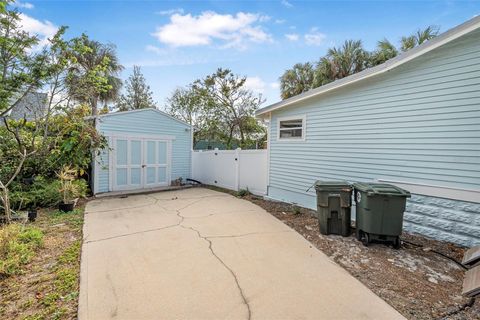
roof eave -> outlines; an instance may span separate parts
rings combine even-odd
[[[471,19],[462,24],[451,29],[443,33],[437,37],[394,58],[389,60],[382,64],[328,84],[292,97],[263,108],[256,111],[255,115],[262,118],[266,116],[263,115],[278,109],[293,105],[299,102],[316,97],[331,91],[339,89],[351,84],[380,75],[429,52],[479,28],[480,28],[480,16]]]

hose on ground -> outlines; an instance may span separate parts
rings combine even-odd
[[[457,309],[447,313],[448,314],[443,315],[439,320],[446,320],[450,318],[450,317],[463,311],[468,308],[473,306],[475,302],[475,297],[471,297],[466,303],[462,305],[458,308]]]
[[[429,250],[443,257],[452,261],[465,270],[468,270],[468,268],[461,263],[461,262],[456,259],[441,252],[433,249]],[[424,247],[423,245],[411,242],[406,240],[402,240],[402,242],[407,243],[414,246],[419,247]]]

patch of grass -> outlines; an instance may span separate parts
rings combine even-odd
[[[67,224],[77,229],[81,229],[83,225],[83,210],[79,208],[75,209],[71,212],[65,212],[58,210],[49,213],[51,223],[56,224],[66,223]]]
[[[55,302],[60,299],[60,294],[56,292],[51,292],[47,294],[46,294],[42,300],[41,302],[44,306],[48,307],[53,305],[57,303]]]
[[[68,264],[77,263],[79,259],[81,247],[81,240],[76,240],[72,245],[68,247],[58,259],[58,262],[62,264]]]
[[[252,194],[250,192],[248,189],[241,189],[237,192],[237,196],[240,197],[245,197]]]
[[[66,268],[62,268],[56,271],[56,278],[54,282],[56,292],[62,296],[66,295],[76,288],[78,281],[78,277],[77,270],[68,267]]]
[[[35,253],[36,249],[42,246],[44,236],[42,231],[36,227],[21,225],[23,224],[9,224],[0,228],[0,275],[5,277],[22,273],[22,266],[30,262]]]
[[[23,272],[11,277],[0,277],[0,319],[25,319],[29,320],[52,319],[75,319],[77,315],[79,288],[80,256],[82,239],[83,213],[83,207],[81,203],[75,211],[66,213],[55,210],[40,210],[39,215],[36,221],[25,226],[19,224],[16,228],[24,228],[25,232],[16,229],[12,232],[8,232],[9,240],[12,234],[16,234],[15,251],[25,253],[17,256],[24,257],[23,261],[30,261],[20,267]],[[0,236],[7,238],[2,231],[0,227]],[[1,264],[4,256],[0,256]],[[10,243],[8,240],[1,243]]]
[[[294,204],[293,206],[292,204],[292,212],[296,215],[301,214],[301,207],[298,206]]]

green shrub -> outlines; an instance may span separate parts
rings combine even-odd
[[[10,198],[11,205],[14,210],[22,210],[34,207],[41,207],[45,208],[49,207],[53,207],[59,204],[62,200],[62,195],[60,192],[61,185],[59,180],[48,180],[38,175],[32,185],[26,185],[18,184],[11,189]],[[88,185],[86,181],[82,179],[77,179],[73,183],[79,190],[80,197],[85,197],[88,193]]]
[[[292,210],[295,215],[301,214],[301,208],[297,205],[293,204],[295,205],[292,205]]]
[[[43,245],[43,233],[38,228],[19,224],[9,224],[0,228],[0,275],[7,276],[21,273],[21,267],[29,262],[35,254],[35,250]]]
[[[249,190],[247,189],[240,189],[237,193],[237,194],[239,197],[243,197],[247,196],[251,194]]]

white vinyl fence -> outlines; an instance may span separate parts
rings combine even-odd
[[[192,154],[192,178],[206,184],[213,185],[236,191],[243,189],[247,189],[251,192],[258,195],[265,195],[267,192],[267,150],[243,150],[239,149],[233,150],[214,150],[206,151],[194,151]]]

